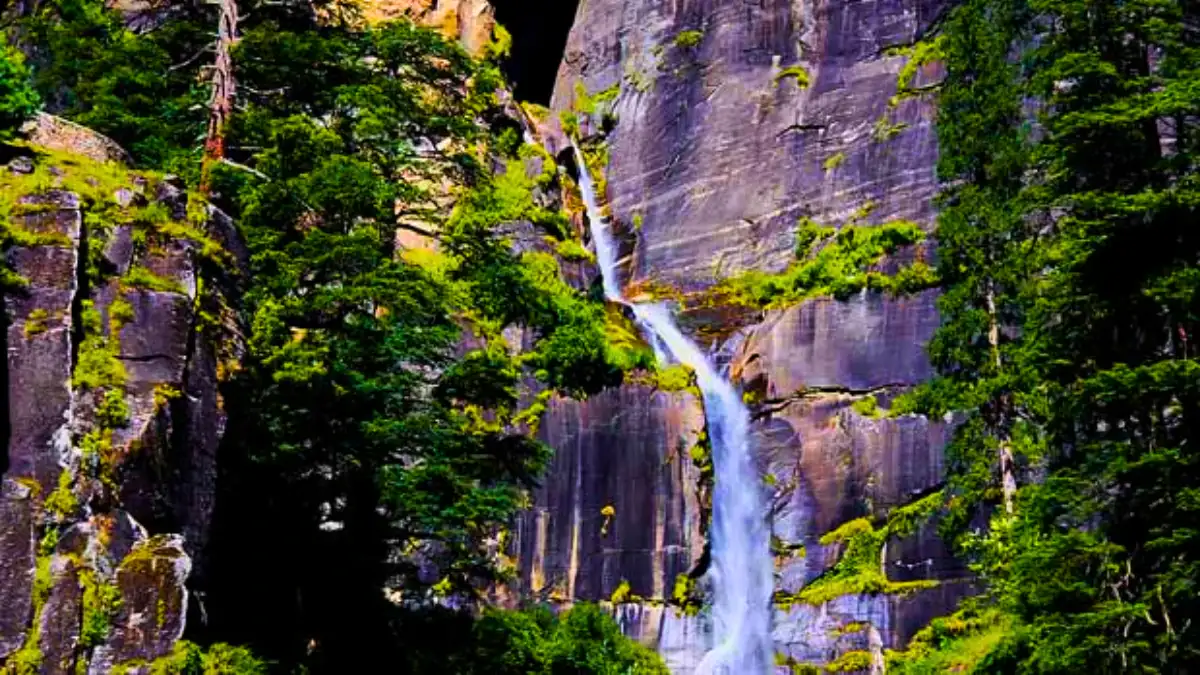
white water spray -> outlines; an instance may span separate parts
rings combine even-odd
[[[769,672],[773,659],[770,617],[773,570],[766,525],[763,483],[751,463],[748,439],[749,414],[737,390],[723,378],[699,347],[681,332],[667,308],[660,304],[634,304],[623,298],[617,277],[617,251],[607,219],[603,217],[582,152],[575,146],[574,151],[579,170],[579,184],[588,215],[606,299],[629,306],[642,327],[650,333],[651,343],[664,345],[676,360],[693,368],[702,394],[715,471],[715,483],[711,531],[712,547],[713,615],[716,643],[696,671],[716,675],[761,675]]]

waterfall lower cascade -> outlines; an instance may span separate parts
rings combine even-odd
[[[770,611],[774,577],[767,529],[763,483],[752,464],[748,439],[749,413],[736,389],[721,375],[700,348],[680,331],[670,311],[662,304],[635,304],[623,298],[617,277],[617,252],[610,226],[602,214],[583,154],[576,145],[574,151],[579,170],[579,186],[585,203],[606,299],[628,306],[655,343],[664,345],[674,358],[694,370],[701,389],[715,472],[712,522],[710,531],[712,564],[709,573],[712,580],[714,600],[712,610],[716,644],[699,665],[697,673],[719,675],[755,675],[769,673],[773,663]]]

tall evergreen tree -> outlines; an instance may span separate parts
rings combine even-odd
[[[30,74],[21,51],[0,43],[0,140],[9,138],[21,123],[36,111],[40,100],[30,84]]]
[[[1017,619],[1010,635],[976,670],[995,673],[1188,672],[1198,660],[1196,583],[1200,576],[1197,518],[1200,383],[1194,338],[1200,301],[1197,136],[1200,119],[1200,24],[1195,3],[1186,1],[1036,0],[1027,4],[984,0],[958,8],[946,25],[948,75],[940,110],[941,176],[949,182],[939,232],[946,322],[931,347],[941,375],[919,400],[970,412],[954,441],[953,514],[946,528],[959,534],[980,506],[1004,503],[993,491],[997,450],[1009,441],[1030,470],[1015,497],[1015,516],[993,518],[987,535],[958,539],[977,563],[996,606]]]
[[[1021,394],[1029,374],[1022,364],[1021,344],[1014,329],[1024,318],[1019,296],[1030,271],[1031,251],[1038,239],[1034,226],[1022,213],[1021,198],[1029,141],[1023,106],[1024,75],[1020,62],[1013,58],[1013,46],[1026,38],[1029,14],[1020,0],[970,0],[953,11],[941,40],[948,72],[940,90],[938,175],[946,186],[941,195],[937,235],[939,246],[938,272],[947,289],[939,304],[944,323],[930,344],[930,356],[941,377],[933,387],[941,408],[957,409],[968,413],[949,451],[957,468],[952,492],[965,507],[955,511],[957,524],[969,519],[977,502],[999,502],[1007,514],[1013,513],[1019,460],[1029,453],[1030,404]]]

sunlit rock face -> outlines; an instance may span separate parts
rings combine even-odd
[[[741,270],[781,271],[793,260],[797,220],[804,217],[829,226],[910,220],[933,231],[936,153],[932,101],[920,91],[942,76],[938,63],[909,67],[908,94],[897,95],[909,47],[926,37],[947,7],[947,0],[766,0],[749,4],[702,0],[675,2],[588,0],[579,8],[558,75],[552,108],[576,111],[599,92],[617,93],[606,128],[584,117],[582,134],[604,134],[609,150],[606,195],[618,228],[633,242],[623,250],[624,282],[694,294]],[[793,551],[776,559],[777,589],[794,593],[839,562],[844,545],[820,545],[821,536],[860,516],[875,519],[940,487],[945,473],[944,451],[954,420],[887,415],[891,398],[933,374],[924,347],[939,324],[935,290],[902,297],[863,292],[847,299],[817,298],[792,307],[760,312],[721,306],[694,307],[682,322],[709,343],[754,405],[754,442],[760,468],[776,492],[770,516],[776,543]],[[908,595],[845,596],[820,606],[794,604],[775,613],[776,650],[798,663],[825,663],[848,651],[900,648],[930,618],[948,612],[971,587],[963,566],[949,554],[930,523],[908,539],[887,541],[879,563],[893,581],[934,580],[941,585]],[[538,527],[568,543],[577,501],[592,509],[611,498],[592,481],[624,471],[609,465],[580,469],[575,435],[542,431],[557,456],[533,514],[522,520],[522,542]],[[657,646],[675,673],[691,673],[709,640],[705,618],[645,602],[614,609],[627,632]],[[552,554],[554,569],[568,571],[563,600],[605,599],[621,578],[631,580],[634,593],[657,598],[639,563],[600,548],[603,564],[571,566],[567,553]],[[587,453],[637,463],[665,455],[668,445],[647,447],[644,432],[631,445],[624,436],[589,435]],[[567,406],[574,411],[602,409],[615,425],[650,414],[643,403],[625,390]],[[621,495],[641,504],[700,488],[686,480],[650,481],[644,471]],[[902,252],[881,267],[936,255],[931,243]],[[522,555],[522,576],[546,575],[546,559]],[[554,154],[563,150],[566,137],[551,131],[542,134]],[[560,422],[561,408],[547,415],[547,429]],[[618,517],[631,509],[617,501]]]
[[[405,18],[409,18],[423,25],[437,29],[449,37],[459,39],[469,52],[480,54],[491,38],[495,23],[493,9],[487,0],[366,0],[362,5],[363,16],[369,21],[376,22]]]
[[[752,4],[702,0],[668,3],[594,0],[581,6],[560,71],[554,99],[556,108],[569,108],[581,83],[589,93],[620,85],[607,189],[615,216],[626,224],[641,213],[641,242],[630,273],[633,278],[657,277],[688,289],[712,283],[718,277],[744,269],[779,270],[792,256],[795,220],[802,215],[835,226],[869,203],[871,223],[901,218],[930,223],[936,151],[931,104],[917,96],[891,102],[906,56],[889,54],[920,39],[945,9],[946,0],[820,1],[772,0]],[[913,79],[916,87],[938,75],[936,65],[927,66]],[[889,136],[882,131],[881,121],[896,130]]]

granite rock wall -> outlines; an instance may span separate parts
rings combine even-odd
[[[231,317],[245,256],[232,223],[216,209],[196,204],[171,179],[130,173],[118,165],[33,146],[0,169],[0,193],[12,201],[7,227],[12,245],[3,253],[11,279],[3,295],[7,358],[0,376],[4,441],[0,495],[0,671],[108,674],[123,665],[137,673],[170,651],[183,632],[188,606],[187,580],[199,568],[212,514],[217,448],[225,422],[218,384],[240,357],[240,332]]]

